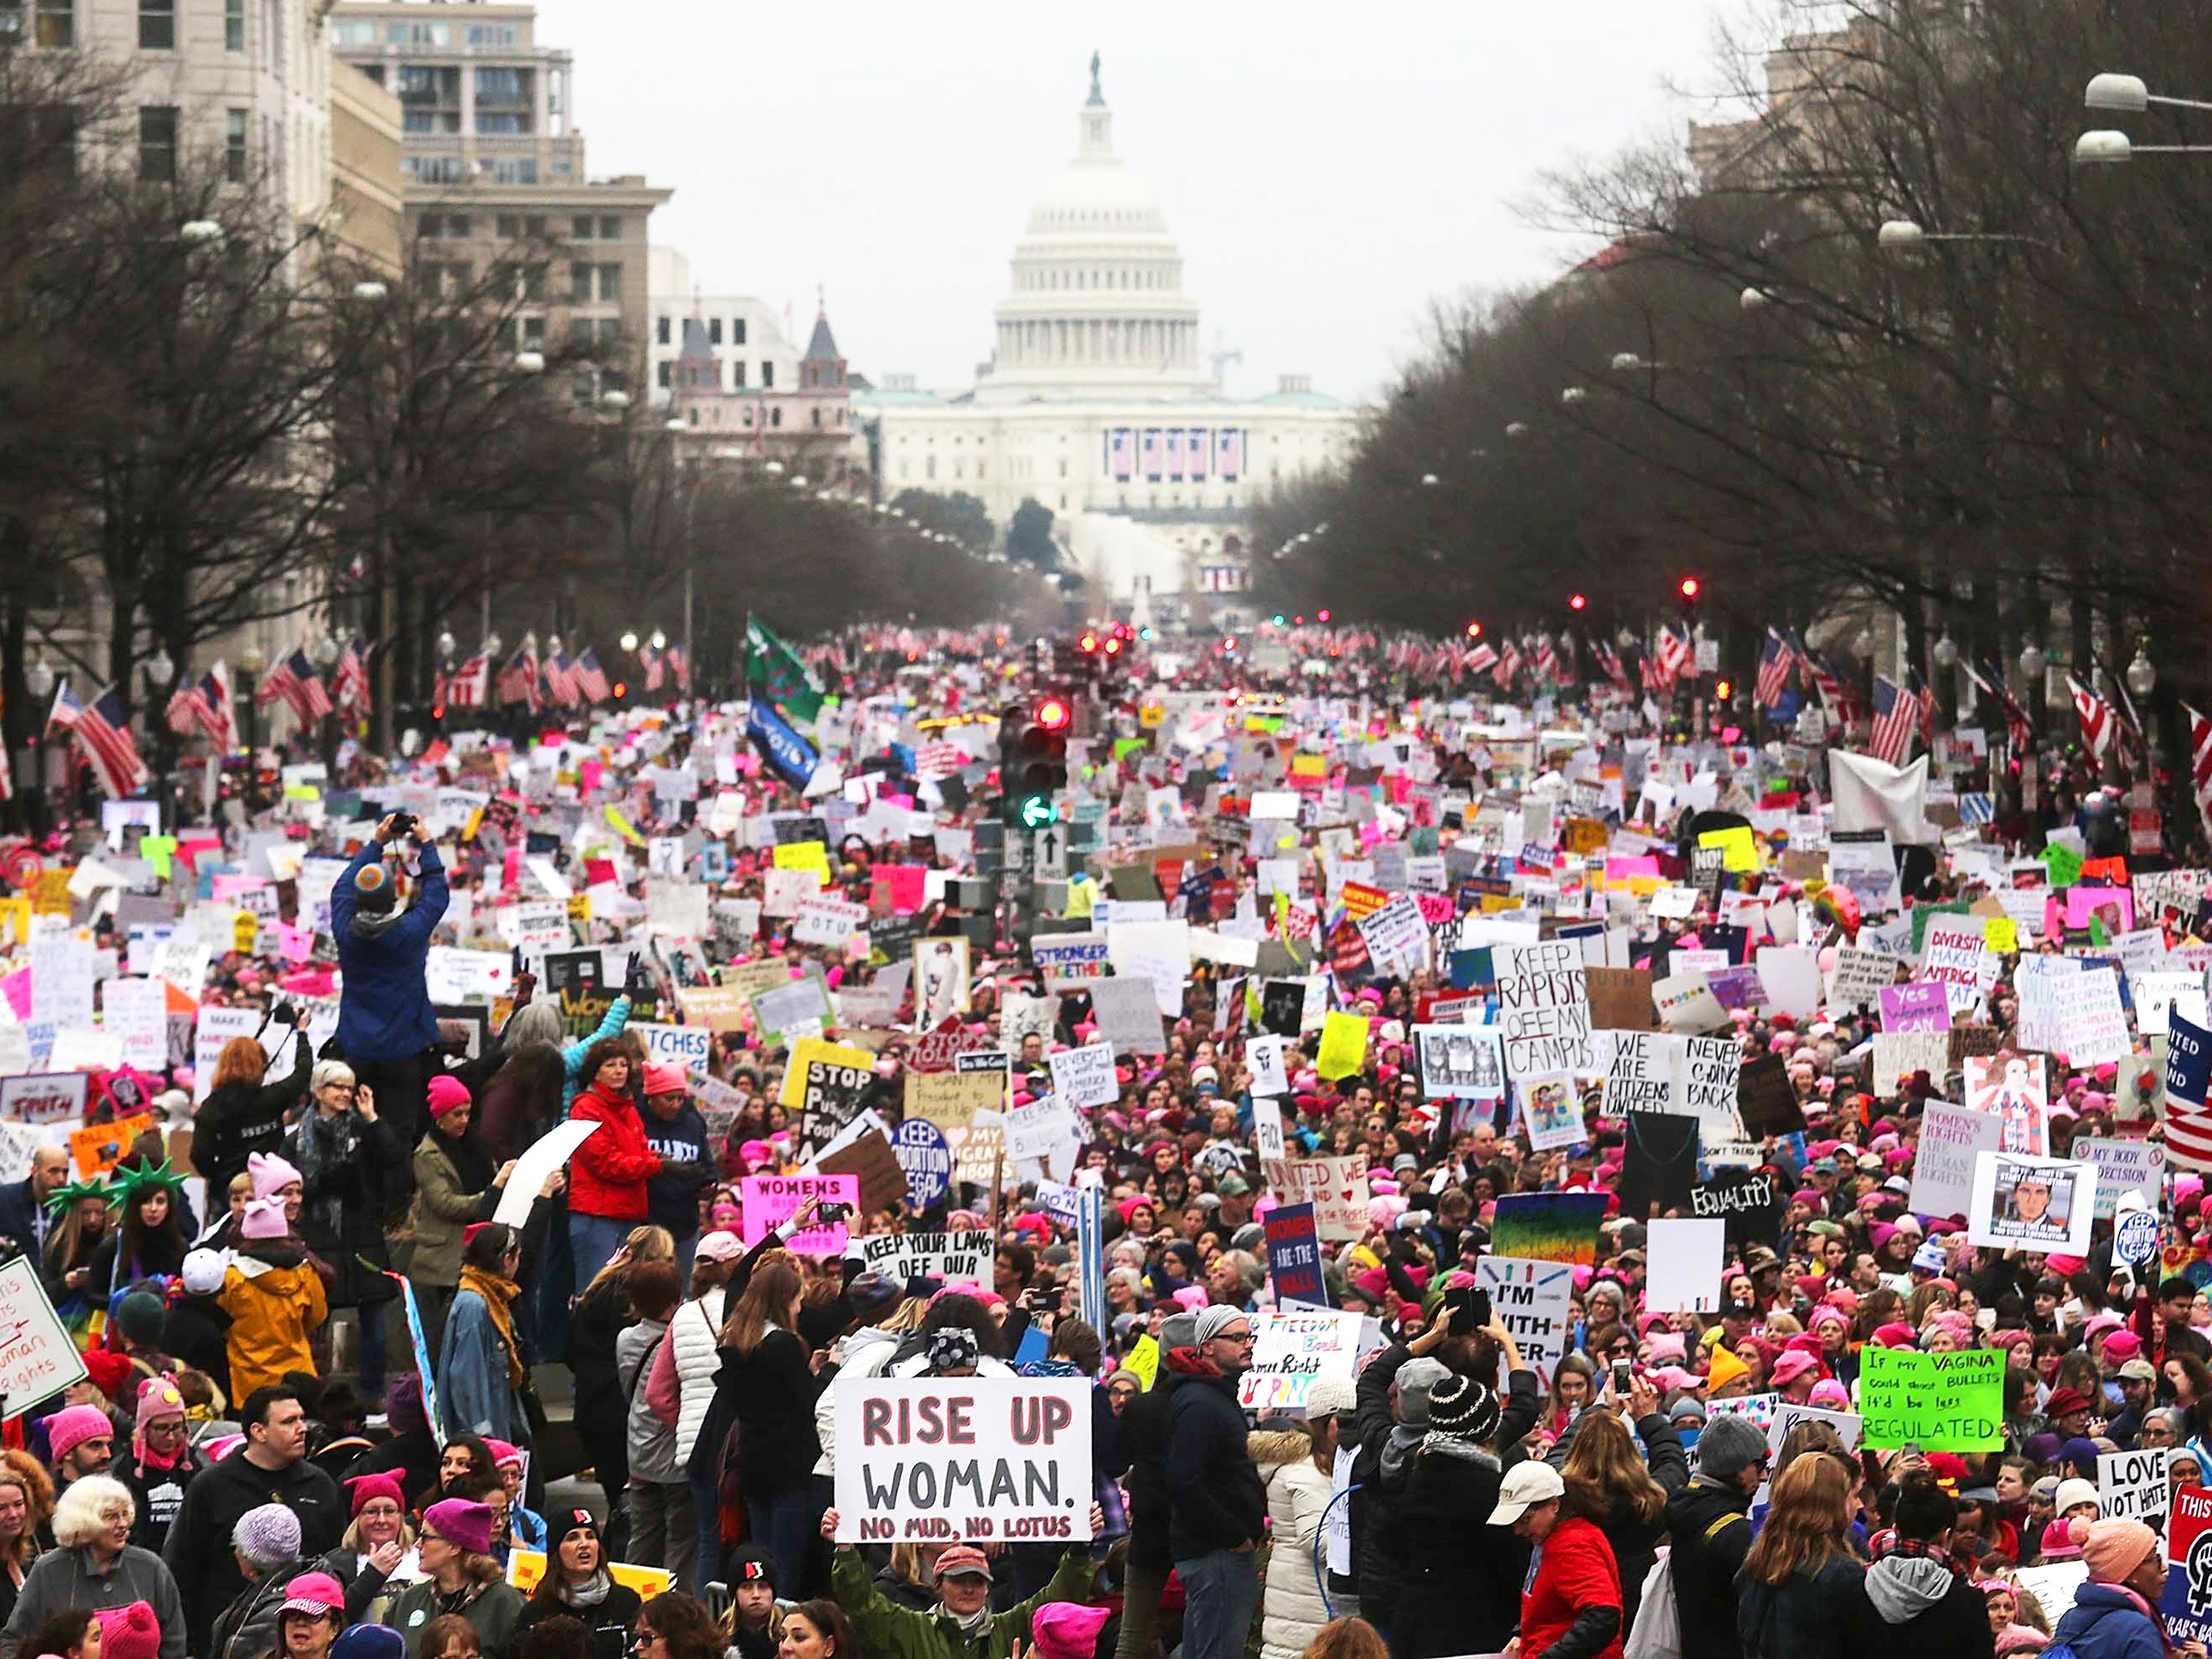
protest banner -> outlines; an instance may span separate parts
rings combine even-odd
[[[1589,1131],[1575,1079],[1566,1073],[1522,1079],[1511,1085],[1521,1103],[1522,1125],[1534,1152],[1555,1151],[1577,1145],[1588,1139]],[[1478,1104],[1460,1110],[1486,1115],[1492,1109]]]
[[[1654,1312],[1717,1311],[1719,1304],[1726,1224],[1719,1218],[1654,1218],[1648,1225],[1649,1271],[1645,1305]]]
[[[2073,1158],[2094,1165],[2098,1172],[2094,1210],[2097,1219],[2112,1219],[2123,1193],[2133,1191],[2140,1194],[2148,1205],[2154,1208],[2159,1202],[2166,1166],[2165,1148],[2160,1144],[2142,1139],[2077,1136],[2069,1148]]]
[[[672,1063],[687,1071],[705,1068],[711,1056],[713,1032],[704,1025],[672,1025],[631,1020],[625,1032],[636,1036],[644,1043],[648,1062]]]
[[[1782,1055],[1768,1053],[1741,1062],[1737,1082],[1737,1112],[1747,1133],[1756,1136],[1779,1135],[1803,1132],[1808,1125]]]
[[[2155,1517],[2164,1515],[2170,1505],[2166,1450],[2158,1447],[2099,1455],[2098,1488],[2100,1520],[2135,1520],[2155,1523]]]
[[[1308,1202],[1313,1204],[1320,1237],[1325,1241],[1354,1240],[1364,1237],[1369,1226],[1367,1210],[1370,1196],[1366,1176],[1367,1161],[1361,1154],[1291,1161],[1283,1166],[1289,1182],[1282,1195],[1285,1202]]]
[[[1456,1024],[1417,1024],[1414,1036],[1424,1093],[1429,1098],[1498,1099],[1505,1091],[1500,1043],[1501,1032],[1493,1027]]]
[[[2045,1057],[2039,1054],[2021,1054],[2002,1049],[1991,1054],[1965,1056],[1960,1061],[1966,1103],[1996,1120],[2002,1127],[1997,1150],[2040,1157],[2047,1152],[2048,1087]]]
[[[1109,1104],[1118,1097],[1120,1086],[1113,1050],[1106,1042],[1096,1042],[1054,1052],[1048,1058],[1054,1096],[1073,1107],[1088,1108]]]
[[[1932,979],[1882,987],[1878,990],[1882,1028],[1892,1032],[1948,1031],[1951,1026],[1951,1012],[1948,992],[1942,983]]]
[[[2098,1170],[2088,1164],[1984,1152],[1977,1156],[1972,1201],[1967,1212],[1969,1243],[2001,1249],[2018,1249],[2086,1255],[2089,1251]]]
[[[1668,1111],[1698,1119],[1701,1134],[1709,1140],[1737,1136],[1741,1129],[1735,1106],[1741,1057],[1741,1047],[1735,1037],[1707,1037],[1691,1036],[1677,1038],[1675,1066]]]
[[[986,1283],[993,1259],[993,1237],[987,1229],[958,1231],[870,1235],[856,1240],[865,1270],[880,1273],[899,1285],[918,1278],[930,1278],[944,1283]]]
[[[2191,1641],[2212,1643],[2212,1488],[2196,1487],[2174,1490],[2166,1526],[2166,1577],[2159,1607],[2170,1640],[2177,1644]]]
[[[1072,1107],[1054,1095],[1013,1108],[1001,1116],[1008,1156],[1018,1162],[1054,1163],[1064,1153],[1071,1155],[1084,1136],[1081,1122]],[[1067,1170],[1064,1169],[1059,1172],[1064,1179]]]
[[[1040,935],[1031,941],[1030,956],[1048,989],[1088,989],[1090,981],[1104,977],[1108,962],[1108,940],[1101,933]]]
[[[1502,1033],[1507,1076],[1511,1079],[1561,1071],[1589,1073],[1596,1071],[1589,1000],[1580,945],[1572,939],[1554,939],[1529,944],[1500,944],[1492,950],[1498,985],[1498,1024]]]
[[[1609,1202],[1607,1194],[1544,1193],[1502,1194],[1494,1206],[1492,1246],[1499,1255],[1522,1259],[1565,1262],[1571,1266],[1594,1266],[1596,1259],[1597,1231]]]
[[[950,1187],[953,1167],[952,1146],[945,1131],[926,1117],[908,1116],[897,1124],[890,1137],[892,1149],[906,1180],[908,1201],[916,1212],[927,1208],[945,1196]]]
[[[834,1503],[839,1513],[838,1542],[1073,1542],[1089,1539],[1092,1488],[1091,1382],[1080,1377],[868,1378],[847,1374],[836,1381],[836,1461]]]
[[[742,1241],[750,1247],[795,1212],[807,1198],[844,1206],[849,1215],[860,1202],[860,1178],[851,1174],[804,1174],[791,1176],[747,1176],[738,1181]],[[845,1220],[840,1219],[793,1234],[787,1243],[789,1249],[799,1255],[836,1255],[845,1251],[849,1231]]]
[[[54,1309],[29,1259],[20,1255],[0,1268],[0,1331],[9,1334],[0,1340],[0,1399],[9,1419],[19,1418],[88,1376],[82,1355]]]
[[[1724,1176],[1717,1173],[1692,1188],[1692,1214],[1697,1218],[1722,1219],[1729,1243],[1740,1248],[1753,1243],[1772,1244],[1778,1237],[1784,1196],[1774,1172],[1744,1170]]]
[[[1322,1376],[1348,1382],[1355,1374],[1364,1315],[1328,1309],[1303,1309],[1294,1312],[1278,1311],[1251,1314],[1255,1339],[1251,1367],[1238,1378],[1239,1407],[1263,1416],[1276,1413],[1303,1415],[1308,1388]]]
[[[981,1072],[947,1071],[925,1073],[908,1073],[904,1082],[908,1117],[926,1119],[948,1133],[963,1131],[973,1123],[976,1111],[1000,1111],[1006,1105],[1006,1073],[1002,1070]]]
[[[68,1138],[73,1163],[81,1181],[105,1177],[118,1166],[139,1134],[155,1130],[158,1120],[153,1112],[142,1112],[100,1124],[72,1130]]]
[[[36,1126],[54,1125],[84,1117],[90,1079],[86,1073],[20,1073],[0,1079],[0,1119]]]
[[[1942,1218],[1966,1216],[1973,1200],[1973,1182],[1978,1156],[1997,1149],[2002,1127],[1997,1119],[1973,1109],[1931,1100],[1925,1106],[1909,1199],[1911,1212],[1924,1218]]]
[[[1638,1030],[1599,1032],[1595,1042],[1603,1066],[1604,1089],[1601,1113],[1607,1117],[1622,1116],[1635,1111],[1668,1111],[1674,1071],[1674,1042],[1671,1034],[1655,1030]]]
[[[1264,1225],[1267,1267],[1279,1304],[1300,1304],[1327,1308],[1328,1299],[1322,1271],[1321,1249],[1314,1206],[1310,1203],[1276,1206],[1265,1216]]]
[[[1573,1268],[1565,1263],[1485,1255],[1476,1261],[1477,1285],[1489,1291],[1493,1316],[1513,1336],[1530,1369],[1535,1372],[1540,1389],[1548,1389],[1557,1363],[1566,1351],[1572,1315]]]
[[[1976,1350],[1931,1354],[1869,1345],[1862,1352],[1859,1402],[1867,1446],[1883,1450],[1916,1442],[1923,1451],[1972,1452],[2000,1449],[2004,1443],[2002,1388],[2007,1360],[2004,1350]]]

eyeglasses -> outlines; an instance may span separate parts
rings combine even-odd
[[[1245,1344],[1250,1344],[1255,1341],[1255,1334],[1249,1329],[1242,1332],[1224,1332],[1218,1334],[1214,1340]]]

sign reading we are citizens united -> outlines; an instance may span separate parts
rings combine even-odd
[[[872,1378],[842,1376],[835,1382],[837,1453],[835,1486],[839,1541],[1080,1540],[1091,1536],[1091,1384],[1085,1378],[1003,1377]]]

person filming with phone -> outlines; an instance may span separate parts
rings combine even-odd
[[[331,928],[337,945],[343,985],[336,1041],[338,1051],[352,1067],[358,1085],[368,1085],[401,1146],[418,1141],[425,1119],[428,1081],[439,1071],[437,1020],[427,985],[426,967],[431,936],[449,906],[449,884],[437,848],[410,813],[389,814],[341,873],[331,892]],[[404,893],[404,861],[386,853],[404,839],[415,844],[418,872],[412,895]]]

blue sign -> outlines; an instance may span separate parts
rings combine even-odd
[[[892,1130],[891,1145],[906,1177],[910,1204],[917,1211],[924,1210],[944,1197],[950,1188],[953,1163],[951,1144],[938,1126],[926,1119],[908,1118]]]
[[[2168,1043],[2165,1084],[2168,1103],[2201,1112],[2207,1103],[2208,1087],[2212,1085],[2212,1034],[2200,1029],[2177,1011],[2168,1011]]]
[[[794,787],[804,787],[818,761],[818,753],[761,698],[757,696],[749,703],[748,737],[765,760]]]
[[[1317,1307],[1329,1306],[1322,1273],[1321,1249],[1314,1206],[1310,1202],[1274,1207],[1264,1221],[1268,1267],[1279,1304],[1301,1303]]]
[[[2133,1210],[2120,1218],[2115,1228],[2114,1251],[2123,1261],[2138,1267],[2159,1253],[2160,1224],[2157,1212],[2147,1208]]]

